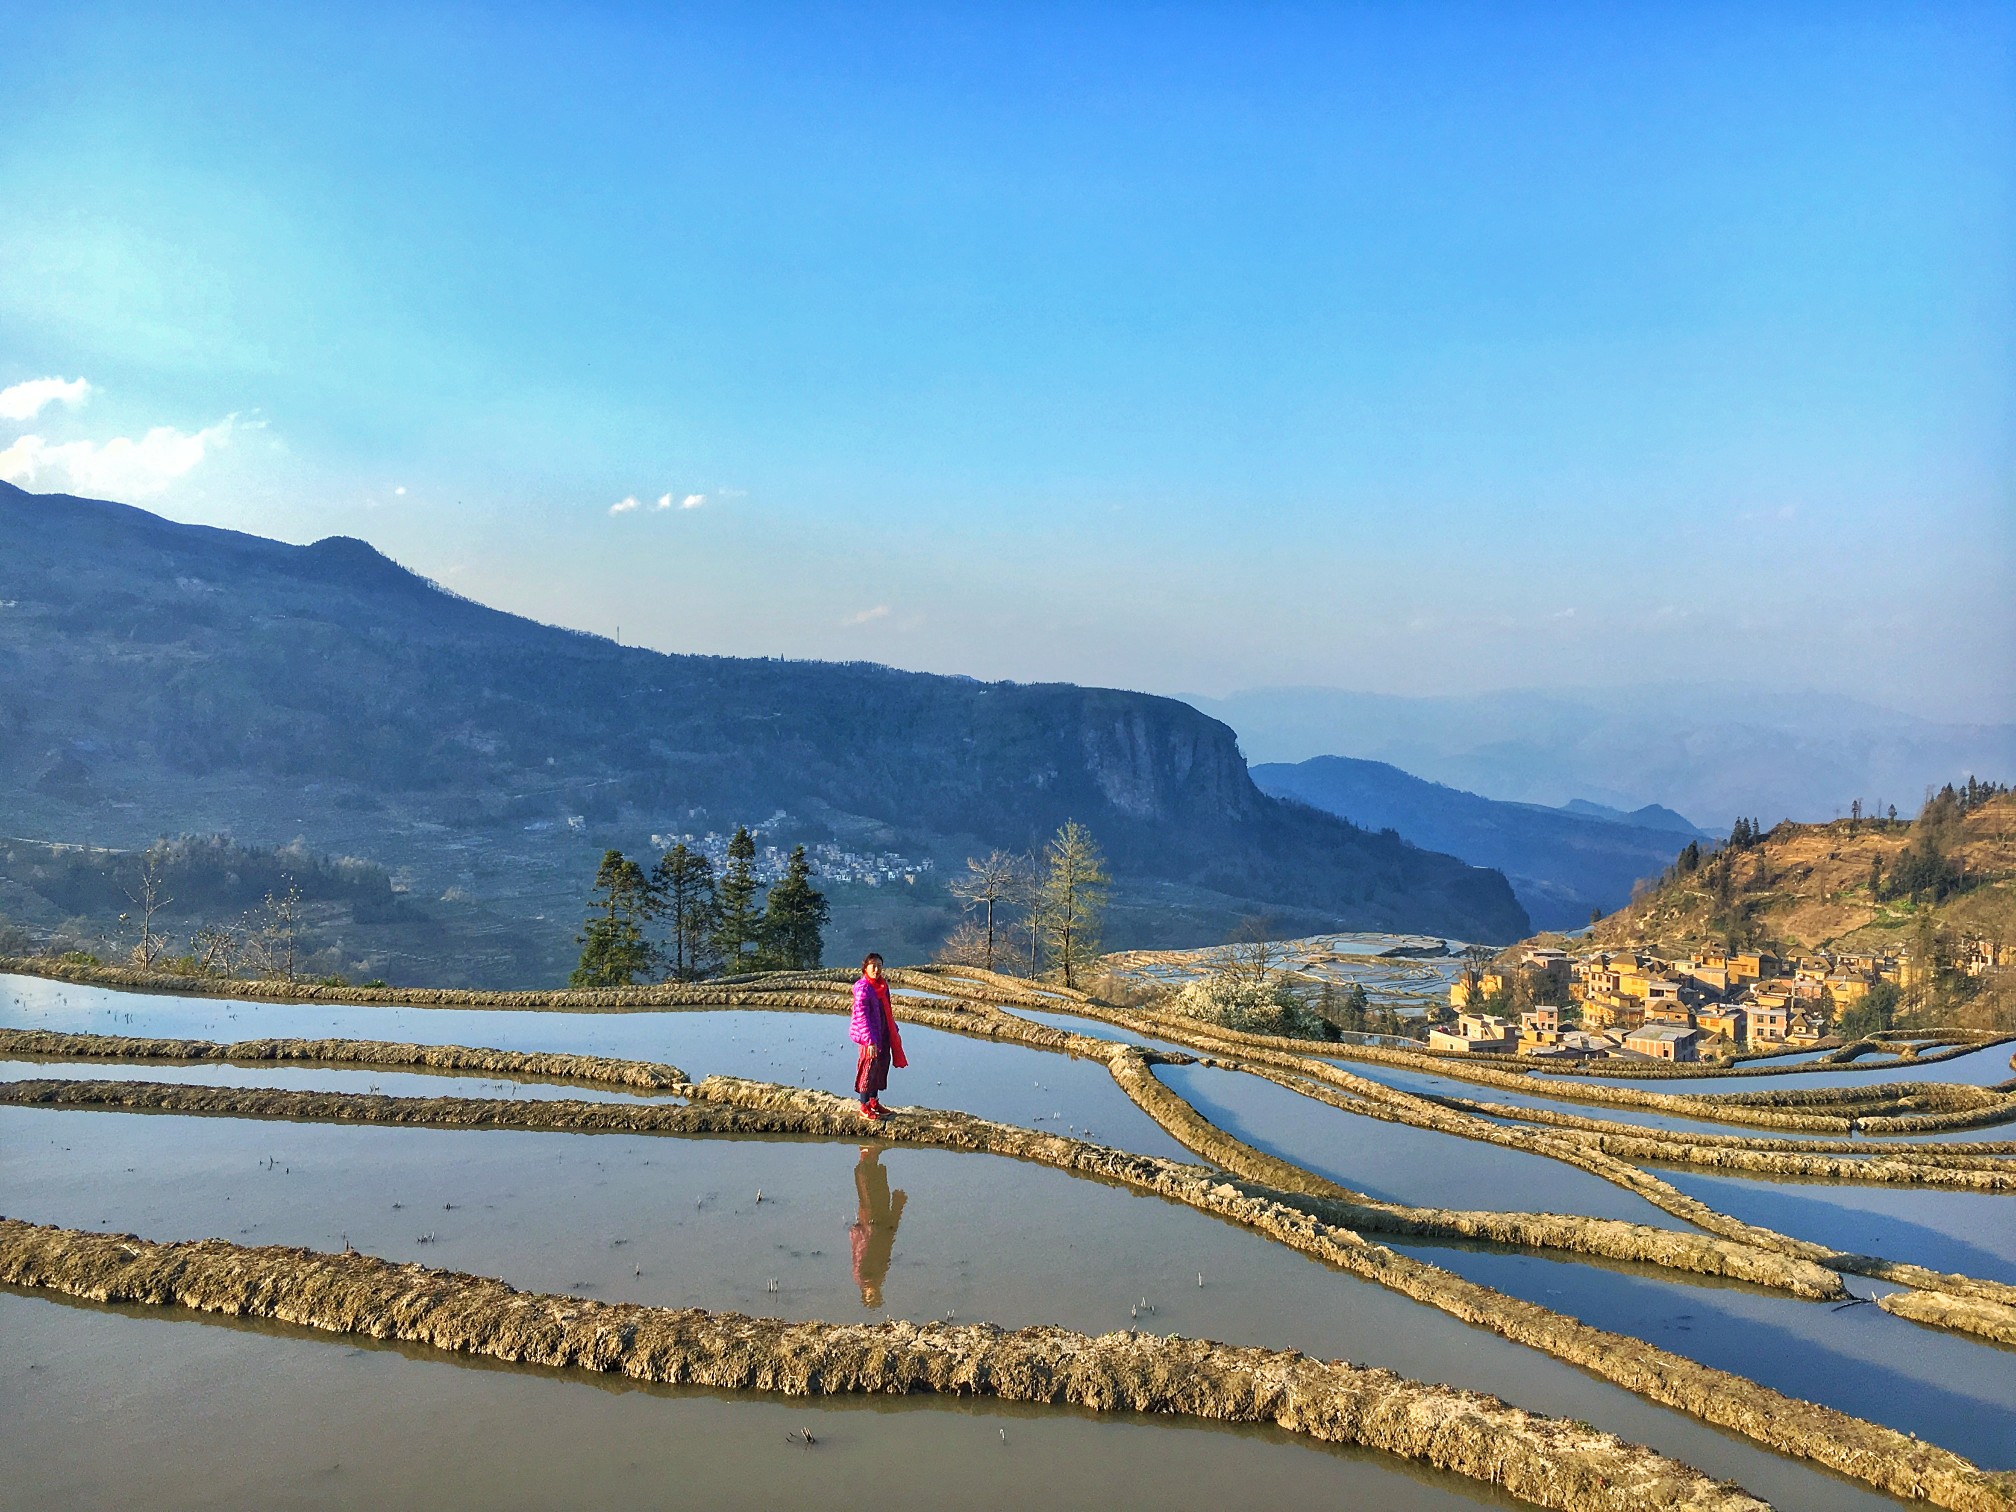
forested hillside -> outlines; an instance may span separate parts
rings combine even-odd
[[[1115,943],[1193,942],[1245,911],[1276,910],[1289,927],[1394,928],[1500,941],[1524,932],[1528,921],[1501,876],[1264,796],[1251,782],[1230,730],[1173,699],[1067,685],[989,684],[865,665],[665,655],[531,622],[455,597],[350,538],[299,546],[164,520],[125,505],[0,488],[0,792],[17,835],[132,846],[175,832],[227,832],[256,844],[307,843],[411,869],[423,891],[459,887],[565,930],[603,845],[646,851],[650,836],[782,819],[776,836],[909,852],[951,864],[978,845],[1026,849],[1070,817],[1090,825],[1116,867]]]

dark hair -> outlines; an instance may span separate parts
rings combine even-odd
[[[861,972],[865,977],[869,964],[884,965],[882,954],[875,952],[870,952],[865,956],[861,965]]]

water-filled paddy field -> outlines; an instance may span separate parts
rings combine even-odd
[[[1013,1010],[1016,1017],[1066,1032],[1115,1043],[1138,1045],[1147,1048],[1193,1055],[1198,1053],[1192,1048],[1173,1041],[1140,1034],[1132,1030],[1083,1015],[1018,1007]]]
[[[1378,1364],[1417,1379],[1457,1381],[1536,1409],[1598,1422],[1758,1489],[1782,1486],[1784,1505],[1852,1508],[1888,1502],[1810,1467],[1771,1456],[1525,1348],[1181,1206],[1021,1163],[940,1151],[792,1141],[323,1126],[282,1121],[0,1108],[0,1187],[8,1216],[164,1239],[210,1236],[335,1251],[346,1243],[368,1253],[497,1276],[525,1288],[595,1298],[844,1321],[886,1316],[1062,1323],[1090,1332],[1142,1327]],[[882,1259],[857,1260],[852,1241],[865,1213],[889,1235]]]
[[[1476,1390],[1641,1441],[1789,1509],[1892,1506],[1893,1497],[1667,1405],[1410,1295],[1181,1200],[1027,1160],[882,1140],[442,1128],[14,1105],[0,1108],[0,1215],[79,1229],[362,1254],[483,1275],[553,1297],[843,1323],[951,1320],[1187,1336],[1344,1359]],[[1282,1431],[933,1398],[805,1401],[649,1387],[156,1309],[103,1308],[0,1290],[0,1381],[32,1410],[0,1415],[0,1440],[22,1485],[44,1504],[131,1504],[230,1505],[251,1494],[190,1445],[206,1423],[269,1423],[277,1446],[258,1500],[285,1506],[388,1500],[535,1506],[557,1484],[576,1500],[694,1498],[733,1506],[840,1493],[887,1455],[921,1461],[877,1482],[879,1503],[942,1503],[947,1476],[971,1505],[1213,1504],[1265,1495],[1394,1508],[1515,1505],[1501,1491],[1385,1453],[1324,1447]],[[1372,1236],[1372,1241],[1523,1300],[2005,1468],[2016,1466],[2016,1349],[1880,1313],[1643,1263]],[[264,1003],[142,994],[0,977],[0,1027],[212,1040],[333,1037],[612,1056],[844,1094],[854,1058],[838,1015],[749,1008],[612,1012]],[[1377,1199],[1410,1205],[1619,1219],[1669,1233],[1696,1231],[1625,1187],[1561,1160],[1345,1111],[1236,1069],[1164,1062],[1152,1074],[1225,1134]],[[912,1025],[890,1102],[943,1108],[1194,1165],[1196,1156],[1124,1094],[1119,1062]],[[2016,1275],[2007,1195],[1745,1179],[1661,1168],[1659,1176],[1724,1213],[1809,1239],[1995,1280]],[[678,1097],[533,1076],[320,1063],[134,1060],[0,1061],[0,1080],[130,1081],[415,1097],[676,1106]],[[1522,1095],[1346,1060],[1348,1070],[1402,1087],[1510,1103]],[[1183,1050],[1101,1024],[1058,1003],[1018,1017],[1112,1043]],[[114,1441],[89,1463],[50,1440],[52,1421]],[[483,1469],[458,1481],[434,1461],[475,1456]],[[1710,1091],[1757,1090],[1792,1077],[1713,1083]],[[1889,1081],[1939,1067],[1874,1067]],[[1852,1277],[1861,1297],[1895,1289]],[[816,1446],[784,1438],[810,1425]]]
[[[1400,1244],[1400,1248],[1485,1284],[1716,1367],[1747,1375],[1791,1396],[1819,1402],[1914,1434],[1991,1466],[2016,1467],[2016,1353],[1912,1324],[1869,1305],[1844,1306],[1796,1300],[1744,1287],[1684,1282],[1664,1276],[1476,1248]],[[1886,1288],[1858,1282],[1856,1291],[1872,1296]]]
[[[1712,1077],[1682,1077],[1647,1079],[1616,1078],[1544,1077],[1550,1081],[1598,1080],[1606,1084],[1677,1093],[1747,1091],[1871,1085],[1902,1080],[1990,1086],[2008,1081],[2016,1074],[2010,1061],[2015,1046],[2007,1042],[1916,1061],[1857,1061],[1848,1065],[1789,1070],[1780,1075],[1725,1080]]]
[[[1248,1143],[1368,1196],[1407,1205],[1463,1209],[1571,1213],[1676,1229],[1689,1226],[1639,1196],[1586,1171],[1549,1158],[1343,1111],[1251,1075],[1200,1065],[1159,1066],[1157,1075],[1216,1125]]]
[[[0,1382],[10,1497],[22,1506],[104,1509],[423,1507],[459,1512],[586,1506],[815,1507],[862,1501],[852,1488],[872,1487],[875,1507],[933,1509],[949,1504],[1014,1512],[1034,1506],[1090,1511],[1138,1503],[1209,1512],[1236,1505],[1352,1505],[1420,1512],[1519,1505],[1478,1482],[1367,1451],[1317,1447],[1277,1431],[1018,1407],[990,1401],[889,1398],[790,1400],[711,1394],[322,1337],[284,1327],[52,1301],[0,1291]],[[809,1426],[811,1447],[790,1438]]]
[[[479,1073],[436,1074],[401,1071],[387,1068],[289,1063],[66,1061],[0,1058],[0,1081],[38,1079],[154,1081],[190,1085],[273,1088],[418,1097],[502,1098],[535,1101],[575,1100],[643,1103],[664,1100],[663,1095],[571,1082],[502,1077]]]
[[[744,1010],[602,1013],[258,1003],[125,993],[17,977],[0,978],[0,1026],[78,1032],[235,1040],[259,1037],[348,1038],[570,1053],[670,1062],[697,1078],[720,1073],[843,1093],[852,1086],[855,1056],[844,1018],[814,1013]],[[1012,1044],[991,1043],[914,1024],[903,1031],[912,1070],[894,1073],[887,1101],[957,1108],[1003,1122],[1082,1133],[1113,1147],[1175,1159],[1189,1159],[1186,1150],[1119,1092],[1103,1065]]]
[[[2016,1194],[1994,1194],[1784,1179],[1764,1180],[1662,1167],[1658,1173],[1680,1190],[1741,1219],[1826,1246],[2016,1284]]]
[[[1601,1084],[1596,1078],[1529,1078],[1534,1091],[1523,1091],[1410,1068],[1332,1058],[1330,1063],[1361,1077],[1399,1090],[1597,1119],[1684,1134],[1756,1136],[1765,1131],[1755,1124],[1680,1115],[1636,1107],[1572,1100],[1578,1082]],[[1850,1137],[1877,1149],[1885,1144],[1946,1143],[2016,1140],[2016,1122],[1957,1129],[1904,1134],[1820,1134],[1775,1129],[1768,1131],[1773,1139],[1837,1140]],[[1778,1087],[1776,1079],[1747,1078],[1714,1084],[1713,1091],[1747,1093]],[[1673,1084],[1639,1082],[1627,1084],[1657,1091],[1674,1090]],[[1560,1096],[1547,1096],[1544,1089],[1560,1088]],[[1909,1080],[1901,1073],[1886,1080]]]

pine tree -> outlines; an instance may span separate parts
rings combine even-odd
[[[738,826],[727,849],[727,862],[715,889],[715,904],[709,943],[724,972],[731,975],[754,970],[756,954],[761,941],[762,917],[754,868],[755,845],[746,827]]]
[[[1035,910],[1048,964],[1060,972],[1065,987],[1075,988],[1087,965],[1099,954],[1099,930],[1111,878],[1088,829],[1072,819],[1050,841],[1044,851],[1045,872],[1038,885]]]
[[[643,930],[656,905],[651,885],[642,868],[614,849],[606,851],[596,872],[589,913],[577,941],[582,947],[579,963],[570,976],[569,986],[588,988],[629,986],[652,969],[655,953]]]
[[[660,911],[668,922],[668,947],[663,953],[670,980],[691,981],[704,977],[711,959],[710,940],[715,902],[715,880],[712,866],[704,854],[692,851],[682,841],[663,854],[654,870],[652,884]]]
[[[817,970],[823,956],[823,929],[830,912],[825,896],[810,885],[811,870],[803,844],[793,847],[784,876],[769,889],[761,922],[760,963],[773,970]]]
[[[1364,1032],[1369,1021],[1367,996],[1361,983],[1352,982],[1340,989],[1336,983],[1325,979],[1319,991],[1317,1011],[1323,1018],[1342,1032]]]

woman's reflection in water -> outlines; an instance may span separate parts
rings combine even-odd
[[[883,1284],[889,1268],[895,1235],[908,1195],[900,1190],[891,1195],[888,1174],[879,1162],[879,1147],[863,1146],[854,1173],[857,1196],[857,1217],[850,1227],[854,1276],[865,1307],[877,1309],[883,1307]]]

